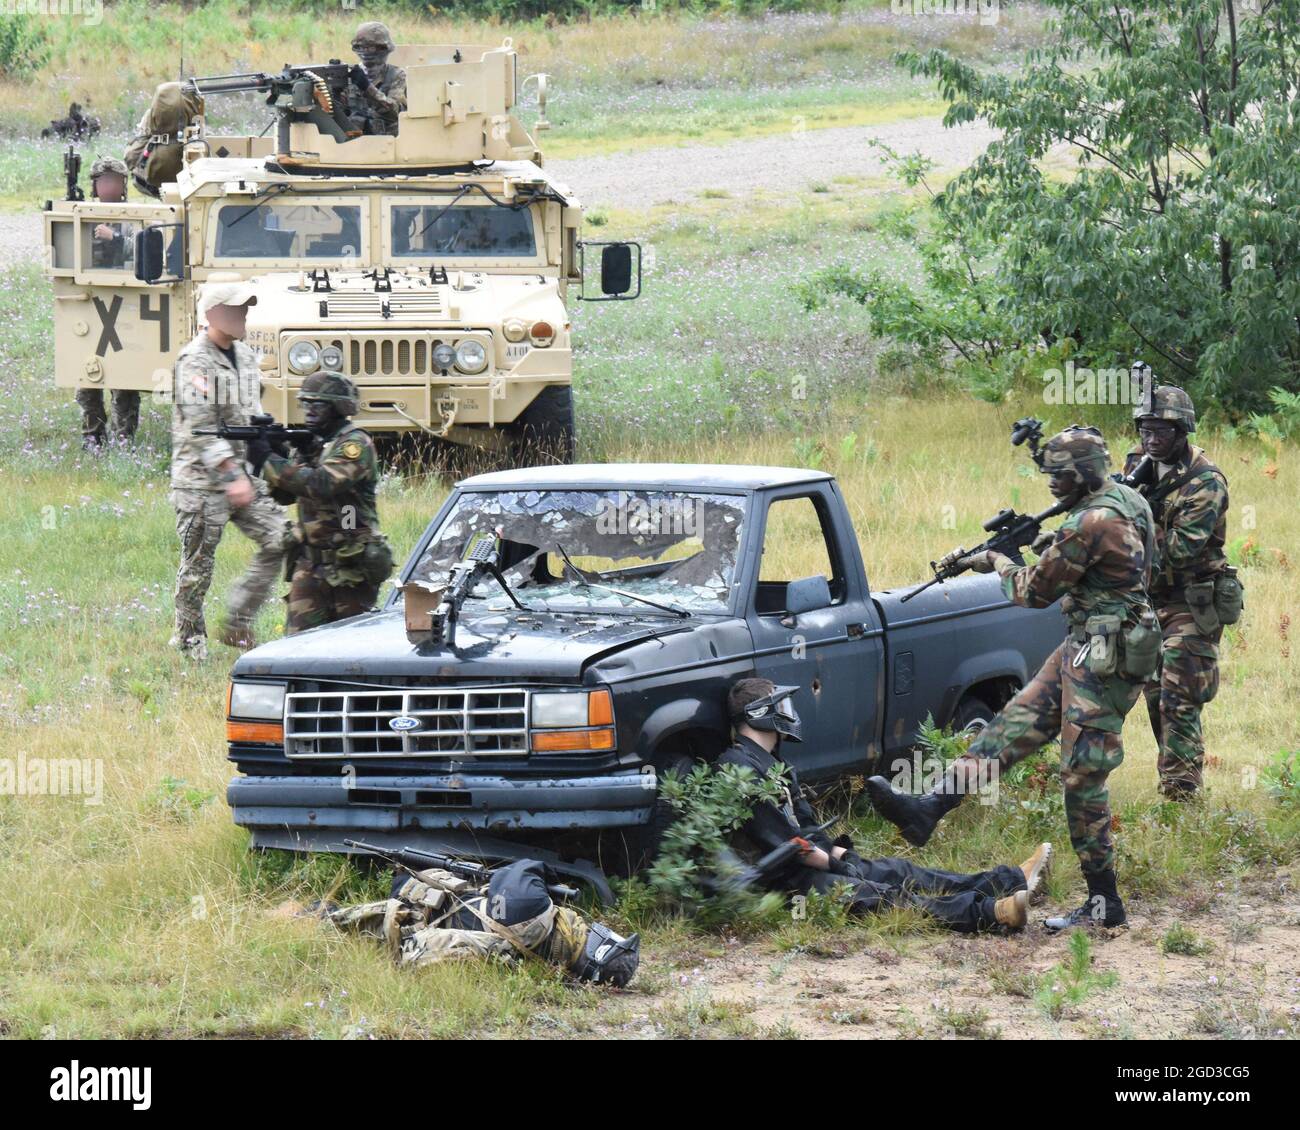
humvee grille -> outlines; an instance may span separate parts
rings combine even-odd
[[[285,752],[291,758],[341,758],[445,756],[468,757],[527,755],[528,749],[528,691],[522,688],[407,688],[358,687],[342,691],[295,693],[287,694],[284,720]],[[401,719],[396,728],[389,723]]]
[[[372,336],[353,334],[347,352],[351,375],[370,376],[428,376],[432,367],[431,351],[437,340],[422,336]]]
[[[383,317],[401,320],[411,320],[441,317],[443,309],[439,294],[435,289],[425,293],[408,294],[383,292],[379,293],[356,293],[336,292],[331,294],[326,301],[327,316],[331,318],[355,317],[364,318],[376,318]]]

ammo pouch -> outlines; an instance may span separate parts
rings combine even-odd
[[[1184,584],[1184,597],[1191,613],[1196,628],[1203,635],[1211,635],[1220,628],[1221,622],[1216,607],[1215,594],[1216,584],[1214,580]]]
[[[1084,629],[1088,644],[1087,664],[1090,672],[1098,676],[1105,677],[1114,675],[1118,670],[1122,619],[1119,615],[1100,614],[1089,616],[1085,622]]]
[[[1229,566],[1215,576],[1214,583],[1214,609],[1222,626],[1234,624],[1240,619],[1244,606],[1244,590],[1234,567]]]
[[[1162,632],[1157,618],[1153,612],[1145,610],[1136,624],[1124,630],[1122,671],[1125,675],[1138,679],[1145,679],[1153,675],[1159,665],[1163,640]]]

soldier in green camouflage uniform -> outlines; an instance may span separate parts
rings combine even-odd
[[[1214,698],[1218,688],[1218,648],[1224,623],[1234,622],[1240,613],[1240,586],[1224,554],[1228,492],[1226,477],[1187,437],[1195,429],[1195,411],[1191,399],[1180,387],[1160,386],[1134,412],[1141,445],[1128,453],[1124,473],[1133,474],[1142,466],[1140,491],[1148,498],[1156,521],[1156,559],[1149,589],[1163,632],[1161,666],[1145,692],[1149,718],[1159,745],[1158,768],[1160,791],[1175,800],[1193,796],[1201,785],[1204,755],[1201,721],[1201,707]]]
[[[388,28],[380,22],[366,22],[359,26],[353,38],[352,48],[362,62],[350,70],[350,84],[340,95],[343,110],[366,135],[396,135],[398,131],[398,115],[407,108],[406,75],[404,69],[387,63],[387,58],[395,46]]]
[[[371,436],[348,419],[358,411],[357,387],[340,372],[321,371],[306,378],[299,396],[309,428],[321,442],[290,457],[253,442],[249,446],[250,461],[282,503],[298,503],[298,518],[287,564],[290,577],[285,634],[291,634],[362,613],[374,606],[380,585],[391,573],[392,555],[379,529],[375,495],[379,477],[378,461]]]
[[[935,791],[917,799],[895,791],[884,777],[871,777],[867,787],[875,806],[913,844],[926,843],[943,814],[955,807],[980,778],[981,759],[996,759],[1003,772],[1060,734],[1061,774],[1069,832],[1089,889],[1089,901],[1072,913],[1046,921],[1049,928],[1060,929],[1098,919],[1110,927],[1125,922],[1124,910],[1116,888],[1106,778],[1123,761],[1122,727],[1157,659],[1159,632],[1144,588],[1154,539],[1150,509],[1138,492],[1106,478],[1109,454],[1097,429],[1075,426],[1053,437],[1044,447],[1040,469],[1049,475],[1052,494],[1072,505],[1060,527],[1034,544],[1041,556],[1035,565],[1019,566],[1003,555],[987,551],[962,560],[978,572],[998,571],[1006,598],[1026,607],[1044,608],[1061,598],[1071,633],[1030,681],[978,736]]]
[[[211,583],[216,550],[228,522],[232,523],[257,546],[252,564],[230,592],[220,641],[241,649],[253,646],[252,621],[281,571],[287,518],[262,483],[248,477],[243,442],[193,433],[226,425],[245,426],[250,416],[261,413],[260,375],[256,357],[243,340],[247,307],[257,301],[248,283],[210,281],[201,288],[198,302],[200,322],[207,325],[179,354],[174,373],[171,482],[181,553],[175,596],[175,631],[170,643],[191,658],[204,659],[207,655],[203,602]]]
[[[140,394],[138,390],[120,389],[111,390],[112,415],[111,422],[106,414],[103,389],[87,387],[78,390],[74,397],[82,412],[83,447],[90,451],[100,451],[109,430],[116,441],[129,441],[137,431],[140,409]],[[92,231],[91,266],[95,269],[126,270],[128,250],[121,222],[98,223]],[[127,170],[123,162],[111,157],[100,157],[90,166],[91,200],[109,203],[126,201]]]

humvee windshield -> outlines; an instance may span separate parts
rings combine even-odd
[[[356,257],[362,254],[361,209],[359,205],[289,203],[277,204],[232,203],[222,206],[218,212],[215,254],[220,257],[283,259],[296,259]]]
[[[441,586],[476,531],[500,531],[502,572],[520,600],[534,610],[645,611],[647,605],[600,586],[608,586],[687,610],[722,614],[729,608],[745,502],[739,496],[658,491],[540,491],[473,493],[463,495],[437,531],[410,578]],[[477,585],[470,598],[486,600],[491,608],[508,600],[491,577]],[[581,577],[566,565],[565,554]]]
[[[532,212],[527,208],[515,209],[492,205],[449,207],[445,204],[432,203],[416,205],[394,205],[391,214],[393,253],[399,256],[532,257],[537,253]]]

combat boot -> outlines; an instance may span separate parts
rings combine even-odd
[[[1050,873],[1053,849],[1050,842],[1043,842],[1031,856],[1019,866],[1026,878],[1026,892],[1032,905],[1042,901],[1046,882]]]
[[[994,905],[994,914],[997,924],[1011,930],[1021,930],[1027,925],[1028,919],[1029,893],[1025,891],[1018,891],[1011,895],[997,899]]]
[[[251,649],[256,646],[256,640],[251,625],[238,625],[227,621],[223,626],[218,637],[221,643],[242,651]]]
[[[1111,869],[1095,873],[1084,872],[1089,894],[1083,905],[1066,914],[1050,917],[1044,921],[1045,928],[1052,933],[1079,927],[1096,926],[1113,929],[1127,924],[1126,912],[1117,890],[1115,871]]]
[[[865,786],[873,805],[881,816],[897,826],[904,839],[915,846],[923,846],[929,839],[943,816],[961,803],[966,790],[959,786],[958,777],[966,778],[966,774],[975,766],[960,766],[960,762],[972,760],[968,758],[959,758],[946,772],[943,782],[931,792],[918,797],[897,791],[885,777],[879,775],[868,778]]]

